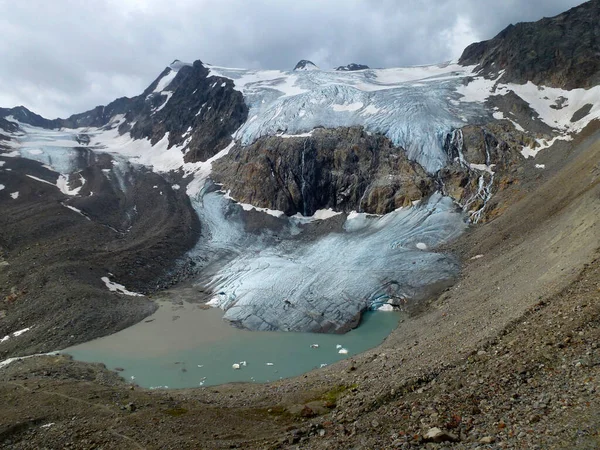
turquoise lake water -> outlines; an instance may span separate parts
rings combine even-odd
[[[142,322],[113,335],[63,350],[79,361],[104,363],[109,369],[122,369],[121,374],[125,379],[146,388],[183,388],[215,385],[232,382],[266,382],[299,375],[357,354],[379,345],[397,326],[403,313],[397,312],[366,312],[359,327],[343,335],[275,332],[252,332],[236,329],[221,320],[223,312],[217,309],[204,310],[193,304],[180,305],[162,304],[155,314]],[[347,349],[347,354],[339,353],[340,349]],[[234,369],[233,364],[240,364],[240,369]]]

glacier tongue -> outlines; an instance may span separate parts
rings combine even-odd
[[[451,256],[425,251],[458,236],[466,227],[464,217],[449,198],[436,194],[420,206],[400,210],[381,217],[366,218],[350,215],[342,232],[332,233],[313,239],[303,238],[302,234],[288,239],[274,239],[267,231],[258,236],[245,232],[240,208],[215,191],[202,196],[195,205],[206,229],[205,243],[196,249],[200,255],[207,256],[205,244],[213,249],[209,265],[197,283],[210,289],[215,294],[210,304],[224,309],[226,319],[238,326],[253,330],[268,330],[330,332],[344,332],[356,325],[363,311],[388,299],[396,300],[419,297],[427,292],[428,286],[450,280],[457,274],[458,264]],[[288,220],[289,237],[298,232],[293,230],[293,220]],[[361,220],[360,226],[354,226],[354,220]]]
[[[457,91],[467,77],[472,75],[472,69],[454,65],[442,65],[401,69],[383,69],[354,72],[325,71],[291,72],[230,69],[210,66],[211,74],[231,78],[242,93],[249,108],[249,119],[238,132],[236,137],[246,146],[262,136],[283,133],[294,135],[309,131],[317,127],[335,128],[362,125],[367,131],[383,133],[397,145],[404,147],[410,159],[416,161],[432,174],[447,164],[447,157],[442,148],[446,134],[470,121],[489,115],[481,102],[460,103],[462,95]]]

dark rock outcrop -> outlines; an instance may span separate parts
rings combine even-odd
[[[296,65],[293,70],[313,70],[318,69],[318,66],[311,61],[302,59]]]
[[[351,63],[345,66],[339,66],[334,70],[339,71],[355,71],[369,69],[369,66],[363,64]]]
[[[592,0],[552,18],[547,18],[531,23],[519,23],[508,27],[491,40],[475,43],[467,47],[458,62],[464,65],[477,65],[487,76],[493,77],[505,69],[501,82],[525,83],[531,81],[536,84],[568,89],[579,88],[588,88],[600,83],[600,0]]]
[[[185,160],[189,162],[203,161],[211,157],[227,146],[232,140],[231,136],[247,119],[248,109],[240,92],[234,89],[234,83],[230,79],[213,76],[209,77],[209,71],[199,60],[192,65],[181,67],[167,89],[173,95],[169,98],[159,93],[153,93],[160,77],[137,99],[135,106],[125,116],[128,123],[135,123],[129,130],[133,138],[149,138],[153,145],[169,133],[169,146],[181,145],[187,140]],[[121,131],[125,132],[130,127],[126,124]]]
[[[372,213],[383,214],[422,198],[433,191],[434,184],[421,166],[408,160],[403,149],[393,145],[390,140],[381,135],[369,134],[360,127],[331,129],[316,129],[311,136],[290,138],[274,137],[264,137],[244,148],[237,146],[226,156],[213,164],[213,178],[238,201],[261,207],[284,211],[288,215],[299,213],[311,216],[316,210],[327,208],[343,211],[357,210]]]

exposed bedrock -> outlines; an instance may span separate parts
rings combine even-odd
[[[600,83],[600,4],[600,0],[592,0],[552,18],[547,18],[531,23],[519,23],[508,27],[491,40],[475,43],[466,48],[459,61],[462,65],[478,65],[486,75],[492,77],[504,70],[500,82],[508,82],[525,83],[530,80],[535,84],[569,89],[578,88],[589,88]]]
[[[514,182],[518,165],[523,159],[519,152],[525,146],[536,146],[535,140],[528,134],[517,130],[509,120],[501,120],[481,126],[469,125],[455,131],[447,136],[444,147],[451,162],[448,166],[438,171],[438,180],[444,193],[457,201],[470,215],[471,220],[477,222],[485,219],[490,212],[491,206],[488,202],[496,192],[505,188]]]
[[[289,215],[297,213],[310,216],[317,210],[330,207],[338,211],[355,211],[384,214],[429,195],[434,189],[434,183],[421,166],[408,160],[403,149],[395,146],[385,136],[366,133],[361,127],[330,129],[317,129],[308,137],[263,137],[247,147],[236,146],[229,154],[214,164],[212,177],[235,199],[240,202],[282,211]]]

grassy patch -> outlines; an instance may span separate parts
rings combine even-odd
[[[326,392],[322,395],[321,399],[325,401],[325,405],[328,407],[335,407],[339,398],[346,392],[353,389],[357,388],[356,384],[351,385],[339,385],[332,389]]]
[[[187,413],[188,411],[187,409],[183,408],[173,408],[165,410],[165,413],[173,417],[178,417],[183,415]]]

